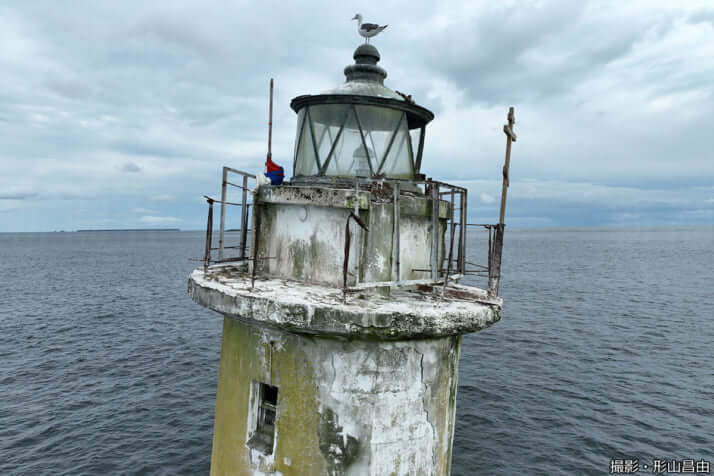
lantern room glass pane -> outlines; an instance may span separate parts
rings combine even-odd
[[[421,129],[417,128],[418,129],[413,129],[409,131],[411,138],[411,147],[413,159],[413,163],[416,165],[418,151],[420,139]],[[415,173],[420,172],[415,170]]]
[[[380,173],[385,173],[388,177],[401,178],[413,178],[413,173],[412,156],[410,144],[411,140],[407,126],[406,119],[400,125],[386,159]]]
[[[296,135],[294,145],[294,151],[293,158],[294,156],[293,169],[293,175],[297,175],[297,156],[300,145],[300,141],[301,137],[303,123],[306,109],[301,109],[298,113]]]
[[[347,119],[335,146],[332,155],[325,171],[325,175],[330,176],[351,176],[360,175],[369,176],[370,172],[365,153],[362,140],[357,122],[351,107],[347,104],[346,109]]]
[[[305,108],[306,111],[296,156],[295,176],[310,176],[317,175],[319,171],[314,151],[315,150],[310,127],[309,119],[310,115],[309,108]]]
[[[395,129],[398,127],[404,113],[400,111],[386,108],[371,106],[355,106],[365,137],[365,141],[369,150],[374,170],[376,171],[383,158]]]
[[[382,167],[381,173],[399,178],[413,178],[413,155],[406,117],[404,112],[385,107],[344,104],[324,104],[308,106],[299,112],[298,123],[299,127],[304,122],[297,146],[296,153],[295,176],[321,175],[349,177],[360,176],[370,176],[376,173],[381,163]],[[315,155],[317,149],[317,162]]]

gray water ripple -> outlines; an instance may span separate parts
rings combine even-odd
[[[463,337],[452,474],[607,474],[612,458],[713,458],[714,388],[714,295],[714,232],[701,229],[511,231],[506,234],[502,291],[505,300],[504,319],[489,329]],[[222,320],[191,302],[185,293],[187,275],[194,266],[187,258],[201,255],[203,233],[0,234],[0,452],[0,474],[206,474],[209,469]],[[476,252],[484,237],[472,232],[470,262],[484,262],[485,253]]]

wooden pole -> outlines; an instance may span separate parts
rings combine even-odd
[[[270,84],[270,90],[269,123],[269,127],[268,150],[268,157],[272,158],[272,130],[273,108],[273,100],[274,82],[271,77]]]
[[[503,181],[500,212],[499,224],[504,225],[507,191],[509,184],[509,172],[510,160],[511,144],[516,141],[516,135],[513,131],[513,126],[515,121],[514,112],[514,107],[510,107],[507,118],[508,122],[503,129],[507,137],[507,142],[505,160],[505,164],[503,168]]]
[[[509,185],[509,175],[511,144],[516,141],[516,135],[513,130],[515,120],[514,113],[514,108],[510,106],[507,118],[508,122],[503,129],[507,137],[507,143],[505,161],[503,169],[503,182],[499,223],[495,228],[493,236],[493,240],[490,246],[488,270],[489,277],[488,290],[489,296],[497,296],[499,287],[501,262],[505,222],[504,224],[507,193]]]

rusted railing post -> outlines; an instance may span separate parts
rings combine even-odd
[[[253,218],[253,250],[252,248],[253,256],[251,274],[251,289],[253,289],[255,281],[257,274],[257,270],[259,259],[258,255],[260,234],[261,220],[261,215],[260,211],[254,201]],[[243,249],[243,254],[245,252]]]
[[[219,250],[218,257],[219,261],[223,259],[224,255],[224,242],[225,226],[226,204],[227,180],[228,168],[224,166],[222,172],[221,204],[220,213],[219,243]]]
[[[439,201],[439,187],[437,183],[431,181],[432,211],[432,232],[431,255],[431,277],[432,281],[437,281],[439,276],[439,269],[440,265],[439,254]]]
[[[489,264],[488,273],[489,277],[488,288],[488,294],[491,296],[498,296],[500,276],[502,249],[503,245],[504,225],[500,224],[497,224],[493,226],[493,239],[490,248]]]
[[[453,255],[454,237],[455,229],[454,218],[454,214],[455,198],[454,189],[452,188],[450,192],[450,218],[451,216],[450,225],[450,243],[445,276],[444,280],[444,284],[442,290],[442,297],[445,292],[448,282],[449,276],[451,269],[451,264]]]
[[[349,227],[350,219],[354,219],[357,224],[366,231],[369,231],[367,226],[362,219],[351,211],[347,219],[345,227],[345,245],[344,249],[343,272],[343,292],[346,296],[347,288],[347,282],[349,259],[349,254],[351,239],[351,233]]]
[[[242,184],[242,191],[241,224],[241,230],[240,253],[240,258],[245,259],[246,257],[247,234],[248,228],[248,206],[247,202],[248,184],[248,176],[244,174]],[[255,210],[252,211],[255,213]]]
[[[460,203],[461,207],[460,214],[460,233],[459,237],[460,241],[460,261],[459,265],[460,273],[465,274],[466,270],[466,247],[467,223],[467,211],[468,193],[465,188],[461,193],[461,198]]]
[[[400,195],[400,185],[398,181],[394,181],[393,184],[393,198],[394,202],[393,219],[393,232],[392,255],[393,275],[392,280],[398,283],[400,279],[400,205],[399,201]]]
[[[204,274],[207,270],[207,268],[210,264],[211,251],[212,241],[212,224],[213,206],[214,200],[206,196],[207,201],[209,205],[209,209],[207,222],[206,237],[206,241],[204,259]]]

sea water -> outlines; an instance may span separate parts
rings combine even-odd
[[[701,228],[540,230],[506,230],[501,291],[505,301],[502,320],[488,329],[464,337],[460,364],[452,474],[609,474],[613,460],[637,461],[641,472],[650,473],[655,459],[707,461],[714,463],[714,229]],[[209,471],[222,322],[222,317],[192,302],[186,294],[188,272],[201,264],[188,259],[202,257],[204,234],[199,232],[0,233],[0,475],[83,474],[205,474]],[[485,231],[469,230],[469,261],[486,264]],[[465,283],[484,286],[483,279],[470,275]]]

